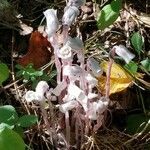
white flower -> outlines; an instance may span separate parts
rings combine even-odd
[[[65,95],[63,99],[63,102],[67,102],[71,100],[75,100],[75,96],[71,95],[69,93]]]
[[[63,71],[63,75],[71,77],[76,77],[76,79],[80,77],[81,76],[83,72],[81,67],[76,65],[77,66],[73,66],[68,65],[64,66]]]
[[[27,102],[33,102],[31,101],[35,100],[36,96],[35,97],[35,92],[33,91],[27,91],[25,95],[25,98]]]
[[[88,115],[89,119],[93,120],[97,120],[98,116],[102,114],[106,109],[108,104],[107,102],[102,102],[100,99],[98,102],[94,102],[90,103],[89,112],[88,110]]]
[[[46,33],[47,31],[48,37],[50,37],[54,34],[55,34],[58,28],[59,24],[58,19],[56,15],[57,14],[57,10],[51,9],[49,9],[45,11],[44,14],[46,18],[47,24]]]
[[[97,102],[97,104],[96,109],[99,114],[101,114],[107,109],[108,103],[109,102],[104,102],[100,100]]]
[[[97,116],[98,118],[97,113],[96,106],[97,108],[97,102],[92,102],[94,103],[90,103],[90,105],[88,113],[88,118],[92,120],[97,120]]]
[[[48,91],[49,87],[49,86],[46,81],[40,81],[37,85],[35,90],[36,100],[41,101],[45,100],[45,98],[44,94]]]
[[[70,46],[73,50],[79,50],[84,48],[84,46],[83,42],[80,38],[76,37],[73,38],[69,36],[67,40],[66,45]]]
[[[94,74],[94,76],[98,77],[103,73],[102,69],[101,69],[99,64],[95,59],[91,57],[92,58],[89,58],[87,63],[89,68],[91,69],[93,74]]]
[[[98,80],[92,76],[92,75],[88,73],[85,77],[88,83],[88,84],[91,88],[95,87],[98,83]]]
[[[136,56],[130,52],[125,46],[121,45],[117,46],[114,46],[115,50],[115,53],[119,56],[124,59],[127,64]]]
[[[68,93],[76,98],[77,101],[81,104],[85,111],[87,111],[87,103],[88,99],[83,90],[81,89],[73,83],[70,83],[68,87]]]
[[[35,89],[36,93],[45,93],[49,88],[49,86],[46,81],[40,81],[37,85]]]
[[[84,91],[77,86],[73,83],[70,83],[68,87],[68,92],[71,96],[72,95],[77,99],[79,99],[80,97],[80,100],[83,96],[81,95],[84,95]]]
[[[66,25],[70,27],[73,22],[74,22],[76,17],[79,15],[79,11],[77,7],[73,6],[68,6],[70,7],[65,7],[65,10],[62,20],[63,25]]]
[[[58,54],[57,52],[58,57],[63,59],[67,59],[71,58],[72,54],[72,53],[71,49],[72,51],[71,47],[70,47],[66,45],[64,45],[59,51],[58,49]]]
[[[45,100],[45,98],[44,94],[48,91],[49,87],[47,83],[47,82],[44,81],[40,81],[37,85],[34,93],[34,91],[28,91],[25,95],[25,100],[26,98],[27,102],[30,102],[34,100],[37,101],[41,102]]]
[[[69,0],[69,1],[67,5],[68,6],[74,6],[79,7],[85,4],[85,0]]]
[[[67,102],[63,104],[62,103],[59,107],[59,110],[63,113],[65,113],[70,110],[71,110],[77,106],[78,102],[74,100],[71,100]]]
[[[88,99],[93,99],[99,96],[97,95],[99,94],[92,93],[88,93]]]
[[[88,98],[84,93],[79,97],[78,101],[78,103],[79,101],[82,106],[85,112],[87,112],[88,108]]]

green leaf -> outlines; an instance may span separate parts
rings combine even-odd
[[[6,127],[10,129],[13,129],[14,127],[14,125],[11,126],[5,123],[0,123],[0,130]]]
[[[150,59],[148,58],[144,59],[146,60],[141,61],[142,66],[149,72],[150,72]]]
[[[109,4],[103,7],[101,11],[99,13],[97,19],[97,24],[99,29],[103,30],[107,27],[108,27],[115,22],[119,15],[119,12],[122,6],[122,0],[115,0],[110,3],[112,4]]]
[[[131,61],[129,63],[125,65],[125,67],[129,72],[133,74],[137,73],[138,66],[135,62]]]
[[[142,50],[142,48],[144,44],[142,36],[138,33],[140,32],[135,32],[131,38],[131,42],[135,50],[138,54],[139,56]]]
[[[9,70],[6,64],[2,63],[0,63],[0,85],[2,85],[2,83],[8,79],[9,75]]]
[[[31,76],[31,80],[32,82],[36,81],[36,80],[35,76]]]
[[[33,74],[33,75],[38,77],[43,75],[43,71],[35,71]]]
[[[21,126],[17,126],[17,125],[12,129],[17,133],[23,138],[25,138],[24,131],[22,127]]]
[[[26,67],[27,68],[34,68],[34,64],[33,63],[29,63]]]
[[[14,131],[6,127],[4,127],[4,128],[0,130],[0,150],[25,150],[25,144],[22,138]]]
[[[30,75],[26,72],[24,70],[23,76],[25,80],[29,80],[30,79]]]
[[[0,106],[0,123],[5,123],[9,125],[14,125],[16,122],[18,118],[17,112],[16,111],[14,107],[10,105],[6,105],[4,106]]]
[[[127,117],[127,124],[126,129],[127,133],[132,134],[134,134],[138,132],[139,133],[143,129],[150,118],[147,117],[143,114],[134,114]],[[150,131],[150,128],[147,129]]]
[[[35,80],[33,81],[32,82],[32,90],[35,90],[36,87],[39,82],[39,80]]]
[[[18,119],[18,120],[17,124],[22,127],[29,127],[37,122],[38,120],[37,116],[33,115],[25,115],[21,117]]]

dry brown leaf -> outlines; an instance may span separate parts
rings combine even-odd
[[[30,38],[28,51],[26,55],[19,59],[18,60],[17,62],[21,65],[23,66],[27,66],[30,63],[34,64],[35,69],[36,68],[39,68],[46,64],[50,61],[52,52],[51,53],[48,49],[48,46],[52,51],[52,48],[50,42],[46,39],[48,38],[43,37],[43,35],[37,31],[36,31],[32,33]]]

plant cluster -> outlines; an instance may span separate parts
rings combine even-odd
[[[76,34],[72,36],[69,31],[76,22],[80,14],[82,14],[81,7],[85,4],[84,0],[68,0],[66,5],[62,19],[60,23],[57,17],[57,10],[53,9],[48,9],[43,12],[46,19],[46,27],[44,33],[36,32],[53,47],[56,72],[51,70],[49,75],[42,70],[33,69],[33,65],[28,63],[29,55],[20,60],[25,63],[21,64],[28,64],[27,66],[23,66],[17,65],[16,68],[20,70],[17,72],[16,77],[23,77],[23,83],[32,83],[32,90],[27,91],[24,97],[28,103],[33,102],[38,105],[41,111],[46,129],[46,133],[49,135],[51,144],[57,149],[80,149],[85,146],[94,141],[94,136],[97,131],[105,125],[105,120],[107,119],[108,107],[110,102],[109,95],[122,90],[129,86],[130,83],[135,80],[142,81],[138,76],[142,75],[137,70],[143,70],[148,76],[150,69],[150,58],[142,56],[143,52],[144,42],[143,38],[139,32],[135,32],[130,39],[133,48],[137,54],[139,59],[138,63],[132,60],[135,56],[123,45],[114,45],[107,54],[108,61],[102,61],[103,65],[107,65],[107,67],[102,68],[97,60],[93,56],[85,57],[84,44],[80,35],[80,33],[77,28]],[[4,106],[0,106],[0,149],[6,149],[10,150],[12,145],[18,145],[18,150],[24,150],[26,146],[22,138],[24,128],[29,127],[37,122],[37,117],[32,115],[25,115],[19,118],[15,108],[9,105]],[[103,30],[114,23],[118,17],[122,6],[122,0],[112,0],[111,4],[106,4],[102,9],[97,17],[97,25],[100,30]],[[144,105],[144,101],[142,101],[143,108],[145,115],[143,120],[138,118],[143,118],[143,115],[137,115],[131,116],[131,119],[127,120],[131,125],[134,124],[138,127],[140,123],[145,121],[138,130],[141,131],[137,136],[138,137],[147,130],[150,121],[146,114],[146,110]],[[3,63],[0,63],[0,87],[3,87],[4,82],[9,78],[9,70],[7,65]],[[119,81],[115,79],[121,74],[125,74],[127,78],[122,77],[123,83],[121,82],[123,89],[119,84],[119,90],[114,90],[111,94],[111,88],[110,83],[116,83],[110,80]],[[120,66],[113,64],[116,57],[119,62],[125,61],[125,65]],[[37,40],[38,42],[34,43],[39,48],[40,46],[40,53],[42,53],[43,42],[39,42],[40,40]],[[100,88],[101,81],[100,80],[101,76],[105,83],[104,76],[106,81],[103,91]],[[113,69],[118,71],[113,79]],[[35,47],[33,45],[32,53],[33,57],[35,52]],[[56,82],[52,79],[57,73]],[[44,48],[48,53],[46,44]],[[61,28],[62,32],[58,33]],[[27,54],[31,54],[31,50]]]
[[[74,144],[78,150],[84,141],[86,136],[88,136],[99,129],[104,123],[106,111],[109,103],[109,83],[111,66],[113,62],[112,56],[114,58],[115,53],[124,59],[128,64],[135,56],[129,52],[123,45],[114,46],[110,53],[110,63],[107,75],[106,88],[106,94],[102,95],[100,91],[97,89],[98,77],[102,74],[102,70],[100,67],[98,62],[92,57],[85,59],[84,52],[84,44],[78,35],[77,37],[71,37],[69,34],[69,29],[76,19],[79,14],[79,8],[85,3],[80,0],[69,0],[66,5],[62,19],[62,34],[57,35],[57,31],[59,27],[59,22],[57,16],[57,11],[53,9],[49,9],[44,12],[46,19],[47,24],[45,32],[46,32],[48,40],[54,48],[54,52],[55,62],[57,73],[57,86],[54,88],[50,88],[46,81],[40,81],[37,85],[35,91],[28,91],[25,96],[25,98],[28,102],[35,101],[39,103],[47,129],[51,138],[51,143],[55,145],[59,149],[62,143],[65,148],[69,149]],[[58,120],[62,120],[59,122],[53,122],[53,118],[54,108],[59,109],[59,113],[57,116]],[[50,117],[45,109],[45,104],[47,101],[49,105]],[[53,105],[53,101],[57,101],[55,106]],[[66,125],[61,125],[63,121]],[[70,134],[74,133],[74,137]],[[71,143],[74,139],[75,143]],[[63,37],[60,42],[60,37]]]

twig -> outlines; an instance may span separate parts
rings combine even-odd
[[[14,30],[12,30],[12,40],[11,53],[11,71],[13,83],[13,85],[15,89],[16,95],[16,99],[20,101],[21,96],[19,95],[21,95],[18,90],[15,77],[14,68],[13,56],[14,46]],[[22,104],[21,101],[20,103],[22,106],[22,108],[24,108]]]
[[[22,80],[23,79],[21,79],[14,81],[14,82],[7,85],[2,88],[7,89],[11,87],[11,86],[15,86],[13,85],[15,84]]]

